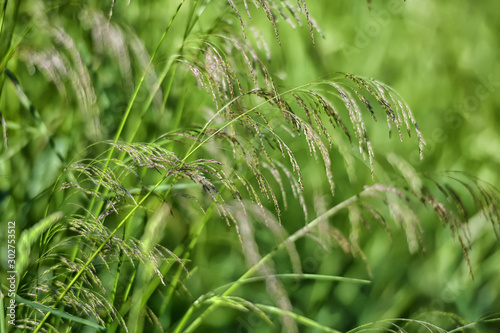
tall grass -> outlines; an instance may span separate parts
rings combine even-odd
[[[337,285],[339,295],[352,299],[362,295],[377,278],[369,259],[378,249],[369,250],[370,234],[377,240],[373,246],[384,248],[388,234],[393,244],[405,244],[411,254],[426,252],[429,224],[439,220],[461,249],[470,278],[476,276],[470,248],[477,236],[473,222],[490,223],[489,228],[498,233],[500,198],[494,186],[464,172],[422,173],[389,149],[377,154],[372,139],[376,130],[384,127],[393,141],[411,141],[422,159],[426,144],[414,114],[401,95],[381,81],[343,72],[324,75],[321,79],[291,87],[281,78],[276,61],[294,54],[276,53],[274,45],[283,45],[283,30],[298,26],[297,39],[305,29],[308,43],[315,45],[322,33],[304,1],[214,1],[183,0],[165,3],[152,1],[64,3],[53,1],[2,2],[0,107],[4,141],[0,166],[4,175],[1,204],[6,220],[16,220],[19,227],[17,244],[16,327],[1,322],[1,331],[24,331],[191,332],[196,330],[217,331],[316,331],[337,332],[341,330],[460,331],[485,323],[496,324],[498,315],[469,321],[444,311],[437,318],[399,311],[406,319],[383,316],[377,322],[349,322],[341,319],[344,310],[319,291]],[[325,251],[334,251],[336,264],[323,260]],[[299,297],[316,297],[309,309]],[[312,260],[326,266],[323,270],[306,265]],[[342,265],[346,266],[335,273],[328,266]],[[322,185],[314,189],[316,178]]]

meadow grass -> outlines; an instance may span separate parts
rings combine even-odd
[[[379,331],[422,332],[494,331],[498,316],[495,264],[500,215],[500,198],[496,187],[469,171],[437,171],[435,167],[420,168],[427,144],[436,145],[435,135],[426,141],[418,112],[413,112],[401,94],[382,81],[334,68],[304,82],[309,67],[319,71],[329,33],[320,28],[322,4],[299,1],[241,1],[183,0],[166,3],[154,1],[68,2],[2,1],[0,56],[0,106],[4,144],[0,160],[2,221],[17,221],[16,296],[16,326],[5,322],[6,306],[1,307],[0,332],[23,331],[191,332],[196,331],[302,332]],[[361,17],[381,11],[372,1],[355,7]],[[406,158],[397,147],[409,142],[418,159]],[[354,58],[370,45],[355,45]],[[300,67],[286,69],[305,54]],[[6,302],[7,284],[3,278],[1,293]],[[369,37],[377,40],[384,31]]]

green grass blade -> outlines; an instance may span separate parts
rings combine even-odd
[[[46,137],[51,147],[54,151],[61,162],[64,163],[64,158],[61,154],[56,148],[55,144],[43,119],[24,91],[17,77],[10,70],[6,69],[4,71],[7,77],[11,82],[14,85],[15,91],[21,103],[30,113],[35,120],[38,126],[38,130]]]
[[[128,104],[127,108],[113,140],[114,143],[118,142],[129,116],[133,106],[136,100],[143,83],[145,81],[148,69],[150,68],[157,55],[160,48],[164,41],[166,36],[170,30],[171,26],[178,14],[180,10],[185,2],[185,0],[182,0],[179,4],[170,21],[164,31],[162,36],[155,49],[150,59],[149,63],[142,76]],[[114,152],[114,147],[113,145],[109,152],[108,157],[105,168],[107,168]],[[95,201],[95,197],[93,197],[89,205],[89,210],[91,213],[94,209]],[[101,186],[100,182],[96,187],[95,192],[98,192]],[[98,213],[101,210],[103,203],[101,202],[97,209]]]
[[[334,282],[332,281],[351,283],[366,284],[370,284],[372,281],[368,280],[354,278],[350,278],[339,276],[334,276],[315,274],[274,274],[270,276],[273,276],[283,280],[289,279],[296,280],[306,280],[327,281]],[[226,289],[237,283],[241,285],[250,283],[257,282],[265,281],[269,276],[258,276],[256,277],[252,277],[226,284],[217,288],[213,292],[217,294],[219,290],[221,291]]]
[[[3,66],[6,64],[7,60],[11,53],[9,51],[13,37],[20,5],[21,1],[19,0],[6,0],[3,2],[2,15],[2,21],[0,27],[0,55],[2,55],[0,61],[0,71],[3,70]]]
[[[323,219],[331,217],[355,202],[360,198],[367,195],[372,191],[373,187],[369,187],[358,194],[349,198],[333,207],[291,235],[265,256],[256,264],[253,266],[225,291],[222,296],[226,296],[232,294],[241,284],[241,282],[249,278],[257,272],[259,268],[273,258],[276,253],[287,246],[287,244],[295,242],[298,239],[304,236],[313,228],[320,223]],[[193,332],[203,321],[206,317],[216,309],[217,304],[212,304],[200,315],[198,316],[184,332]],[[192,313],[193,307],[197,307],[197,300],[182,319],[178,325],[175,332],[181,332],[184,326],[187,322]]]
[[[42,234],[56,222],[62,218],[63,214],[62,212],[56,212],[52,214],[36,223],[34,226],[27,230],[23,231],[19,239],[18,244],[18,255],[16,263],[16,270],[19,277],[22,277],[25,271],[29,264],[31,249],[34,244],[39,240]]]
[[[266,312],[279,315],[280,316],[288,316],[292,318],[297,322],[306,326],[313,328],[318,329],[324,332],[335,333],[342,333],[339,331],[331,328],[321,324],[311,319],[293,312],[284,310],[276,307],[260,304],[255,304],[256,307]]]
[[[83,266],[76,274],[59,296],[53,306],[55,308],[78,280],[85,270],[99,254],[104,248],[107,244],[114,236],[124,225],[128,221],[138,208],[142,206],[143,204],[153,192],[165,179],[168,175],[168,174],[160,180],[142,199],[138,204],[134,206],[131,210],[120,222],[116,227],[109,235],[92,254],[87,260]],[[49,311],[39,323],[35,328],[34,333],[39,332],[43,325],[50,316],[51,312]]]
[[[72,315],[62,311],[53,309],[43,305],[25,299],[17,295],[16,296],[16,301],[19,303],[23,303],[33,308],[40,310],[45,313],[50,313],[61,318],[69,320],[73,322],[82,324],[98,331],[106,331],[106,328],[88,320]]]

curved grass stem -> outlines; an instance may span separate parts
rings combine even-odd
[[[113,143],[117,143],[122,133],[129,116],[132,108],[137,98],[139,92],[145,80],[147,73],[156,57],[161,46],[172,25],[180,10],[182,6],[186,0],[181,0],[178,6],[166,28],[151,57],[148,65],[144,71],[142,76],[130,100],[124,115],[113,140]],[[114,152],[114,147],[113,145],[109,152],[106,164],[105,169],[107,168]],[[91,213],[94,209],[95,201],[95,197],[93,197],[89,205],[89,210]],[[98,192],[101,186],[102,180],[96,187],[95,192]],[[96,210],[99,212],[102,207],[103,203],[101,202]]]
[[[239,99],[245,96],[250,93],[243,94],[236,97],[220,108],[206,123],[198,135],[197,140],[195,140],[182,160],[184,162],[197,150],[227,127],[233,124],[242,118],[251,113],[260,107],[269,103],[285,95],[312,85],[317,83],[310,83],[293,88],[271,98],[264,101],[235,117],[219,128],[206,138],[199,143],[201,137],[206,131],[212,122],[228,107]],[[198,146],[195,142],[199,142]]]
[[[246,280],[253,276],[260,268],[274,257],[278,252],[308,233],[323,220],[333,216],[355,202],[360,198],[366,196],[374,189],[375,185],[365,189],[361,192],[349,198],[333,207],[310,222],[283,241],[265,256],[256,264],[249,269],[233,284],[220,296],[229,296],[241,286],[244,282]],[[193,332],[221,303],[213,303],[209,306],[184,330],[183,329],[186,325],[195,309],[199,307],[203,303],[205,294],[198,299],[192,305],[181,320],[176,328],[175,333],[185,332],[183,333]]]
[[[99,254],[110,240],[119,231],[135,212],[138,208],[142,207],[142,205],[146,200],[163,181],[171,174],[167,173],[149,192],[145,194],[141,201],[131,209],[131,210],[122,220],[117,226],[109,235],[92,254],[88,259],[83,266],[72,279],[61,293],[52,306],[52,308],[55,308],[65,296],[77,281],[87,268]],[[34,333],[39,332],[43,325],[50,316],[52,312],[47,312],[45,316],[35,328]]]

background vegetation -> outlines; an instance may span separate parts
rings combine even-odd
[[[500,104],[499,28],[495,1],[439,3],[432,1],[232,1],[212,0],[152,1],[1,1],[0,102],[3,144],[0,150],[0,209],[2,226],[15,219],[17,228],[17,330],[92,332],[106,327],[109,331],[291,332],[348,331],[459,332],[497,332],[499,307],[498,199],[500,142],[498,109]],[[2,296],[6,293],[6,227],[2,227]],[[411,108],[426,143],[420,160],[419,137],[404,102]],[[15,329],[1,321],[0,332]],[[392,129],[389,138],[385,114]],[[357,119],[355,103],[363,116]]]

